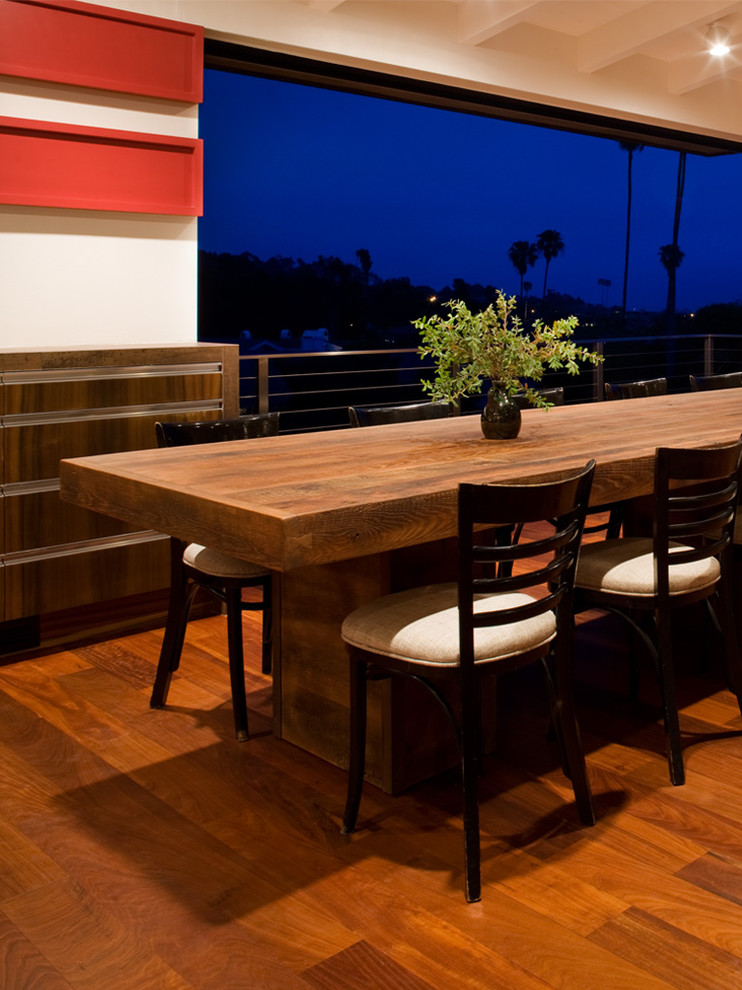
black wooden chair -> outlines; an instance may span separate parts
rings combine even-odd
[[[667,378],[662,378],[619,383],[604,383],[605,396],[608,400],[636,398],[667,394]]]
[[[248,610],[263,611],[261,672],[270,674],[272,643],[272,575],[262,567],[203,546],[171,538],[171,584],[167,620],[150,705],[154,708],[163,707],[166,702],[172,675],[178,668],[192,602],[199,588],[204,588],[226,605],[230,679],[236,739],[241,742],[249,738],[244,675],[242,612]],[[165,447],[221,442],[277,435],[279,427],[279,413],[267,413],[230,419],[193,422],[159,422],[155,424],[158,446]],[[261,601],[244,603],[242,596],[243,588],[261,588]]]
[[[695,391],[742,387],[742,372],[733,372],[733,373],[705,376],[700,376],[690,375],[689,378],[691,390]]]
[[[637,498],[624,503],[618,503],[610,507],[611,516],[607,531],[607,537],[617,537],[622,526],[632,533],[651,531],[651,520],[652,502],[651,498]],[[604,383],[605,399],[610,400],[619,400],[661,395],[667,395],[667,378],[657,378],[619,383]]]
[[[552,387],[554,388],[540,389],[536,390],[538,394],[553,405],[558,406],[564,405],[564,387]],[[514,402],[521,409],[533,408],[524,393],[519,393],[512,397]]]
[[[585,524],[584,533],[604,532],[609,536],[619,536],[623,520],[623,507],[621,503],[613,505],[605,505],[593,507],[589,511],[589,515],[607,515],[606,519],[593,524]],[[556,406],[564,405],[565,396],[563,387],[553,387],[555,388],[541,389],[537,390],[540,395]],[[517,405],[522,409],[533,408],[524,394],[516,394],[513,398]],[[515,542],[517,542],[524,526],[518,525],[515,531]]]
[[[442,418],[449,416],[450,408],[448,402],[424,402],[418,403],[394,406],[358,407],[350,406],[348,410],[351,427],[361,427]]]
[[[355,830],[363,782],[365,754],[367,680],[407,675],[426,687],[446,710],[459,743],[462,765],[467,901],[479,901],[481,894],[477,778],[481,768],[482,678],[539,661],[543,662],[565,772],[571,777],[580,818],[586,825],[595,823],[592,802],[572,699],[571,676],[572,597],[576,561],[594,469],[592,461],[579,473],[534,485],[460,485],[459,490],[459,581],[454,583],[416,588],[378,598],[358,608],[346,618],[341,629],[351,657],[350,700],[350,758],[347,801],[342,830],[347,834]],[[555,528],[529,542],[514,544],[506,535],[515,522],[535,523],[555,519]],[[498,533],[497,545],[482,545],[482,524]],[[442,685],[446,683],[458,700],[451,705]]]
[[[692,391],[700,391],[721,389],[742,387],[742,371],[723,374],[706,376],[689,375],[690,386]],[[738,514],[733,542],[738,556],[742,545],[742,516]]]
[[[660,683],[670,778],[675,786],[685,782],[671,645],[671,618],[673,611],[704,600],[712,606],[712,615],[723,640],[728,680],[742,710],[742,677],[730,590],[731,568],[731,543],[734,526],[742,444],[738,442],[729,446],[705,449],[658,449],[656,453],[653,536],[610,539],[582,546],[576,577],[575,610],[602,609],[623,617],[650,652]]]

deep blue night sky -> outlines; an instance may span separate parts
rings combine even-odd
[[[441,289],[456,277],[517,292],[520,280],[506,253],[514,240],[533,240],[547,227],[561,232],[566,251],[550,264],[548,288],[598,303],[621,304],[625,237],[627,157],[618,142],[208,69],[199,130],[205,142],[205,213],[199,224],[199,246],[204,250],[238,254],[246,250],[264,260],[276,254],[309,262],[328,254],[355,264],[357,248],[369,249],[375,274],[382,278],[408,276],[412,282]],[[677,309],[688,312],[710,303],[742,301],[742,263],[737,245],[742,227],[741,156],[709,158],[688,155],[679,244],[686,255],[678,271]],[[634,156],[634,189],[628,309],[664,309],[668,279],[658,257],[659,246],[671,242],[678,153],[647,148]],[[543,289],[544,265],[540,260],[527,276],[538,296]],[[608,291],[598,286],[600,278],[613,281]]]

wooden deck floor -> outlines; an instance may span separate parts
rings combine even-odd
[[[361,829],[349,840],[338,834],[346,774],[272,737],[270,727],[271,680],[251,671],[249,699],[253,738],[240,746],[232,736],[222,616],[191,622],[180,675],[174,681],[168,710],[149,711],[148,699],[161,633],[156,630],[0,667],[0,985],[6,990],[299,990],[410,990],[468,988],[615,990],[676,987],[688,990],[742,987],[742,723],[732,695],[722,688],[714,662],[704,671],[708,636],[701,614],[688,614],[680,637],[688,655],[680,678],[688,783],[680,789],[669,785],[652,677],[644,676],[640,705],[627,702],[624,643],[613,620],[590,617],[580,624],[578,662],[581,721],[599,822],[593,829],[581,827],[547,735],[540,682],[530,670],[512,676],[502,691],[506,742],[499,755],[488,758],[482,787],[483,901],[467,906],[463,893],[463,855],[457,775],[446,775],[395,798],[368,786],[361,809]],[[258,654],[254,617],[246,616],[247,653]]]

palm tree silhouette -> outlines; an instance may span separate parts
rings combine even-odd
[[[622,301],[622,308],[624,315],[626,312],[629,257],[632,201],[632,170],[634,153],[642,151],[645,146],[637,142],[629,141],[619,141],[619,147],[628,153],[627,182],[627,204],[624,271]]]
[[[372,263],[370,253],[367,248],[360,248],[355,251],[361,269],[363,281],[365,285],[368,285]]]
[[[538,250],[537,245],[525,240],[520,240],[513,243],[508,250],[508,257],[518,273],[520,277],[520,296],[523,297],[524,278],[529,267],[535,265],[538,258]]]
[[[667,333],[673,334],[675,327],[676,293],[677,271],[685,255],[678,245],[679,227],[685,179],[687,153],[682,150],[679,154],[673,227],[673,239],[671,244],[660,247],[659,252],[660,260],[668,274],[668,290],[666,310],[667,314]]]
[[[677,269],[680,265],[685,255],[677,244],[669,244],[659,247],[659,257],[668,274],[668,278],[667,313],[670,318],[674,317],[675,309],[676,283],[676,277]]]
[[[543,292],[542,297],[545,298],[548,273],[550,261],[555,258],[564,251],[564,242],[561,235],[558,231],[551,229],[543,230],[538,236],[537,241],[537,249],[544,258],[545,262],[545,268]]]
[[[538,250],[537,245],[525,240],[520,240],[513,243],[508,250],[508,257],[518,273],[520,277],[520,291],[519,295],[522,301],[524,298],[524,277],[527,273],[528,267],[534,266],[538,258]]]

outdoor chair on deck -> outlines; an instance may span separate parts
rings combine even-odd
[[[742,372],[732,372],[734,373],[706,376],[701,376],[689,375],[691,391],[697,391],[742,387]]]
[[[342,828],[345,835],[355,830],[363,783],[365,754],[367,681],[394,676],[411,677],[430,691],[449,716],[459,746],[462,766],[467,900],[476,902],[481,897],[479,819],[477,778],[481,769],[482,679],[541,660],[546,674],[554,725],[561,747],[564,770],[571,778],[580,819],[586,824],[595,823],[592,802],[572,699],[571,674],[572,601],[574,573],[594,469],[593,460],[579,473],[532,485],[459,485],[459,582],[414,588],[372,600],[351,613],[342,624],[342,635],[350,655],[350,754],[347,801]],[[555,522],[544,537],[537,532],[533,541],[514,544],[508,534],[516,522],[539,523],[548,518]],[[481,525],[499,533],[495,546],[482,535]],[[457,696],[457,703],[451,707],[443,683]]]
[[[171,584],[167,620],[150,705],[157,709],[165,705],[173,671],[178,669],[191,605],[199,588],[204,588],[226,605],[230,679],[236,739],[241,742],[249,738],[244,675],[242,612],[248,610],[262,610],[262,673],[270,673],[272,641],[272,575],[262,567],[194,543],[186,543],[173,537],[171,541]],[[277,435],[279,426],[279,413],[267,413],[230,419],[193,422],[155,423],[158,446],[167,447],[230,441]],[[261,601],[244,603],[242,596],[243,588],[261,588]]]
[[[604,383],[605,396],[608,400],[637,398],[667,394],[667,378],[662,378],[620,383]]]
[[[624,618],[650,652],[660,684],[670,778],[675,786],[684,783],[684,776],[671,639],[672,612],[705,600],[722,639],[728,681],[742,712],[742,675],[730,592],[732,535],[734,526],[742,444],[738,442],[729,446],[704,449],[658,448],[655,458],[654,531],[652,538],[634,537],[611,539],[582,546],[576,575],[575,610],[593,609],[606,610]]]
[[[352,406],[348,408],[350,423],[351,427],[361,427],[422,420],[426,420],[449,417],[450,411],[449,404],[445,402],[424,402],[418,403],[394,406],[358,407]]]

